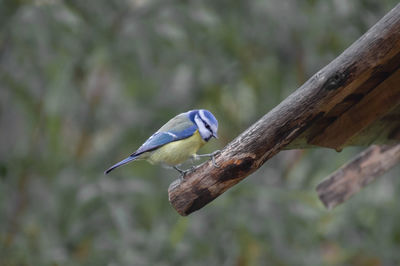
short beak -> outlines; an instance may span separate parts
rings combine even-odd
[[[213,135],[212,136],[217,139],[218,139],[218,137],[217,133],[213,133]]]

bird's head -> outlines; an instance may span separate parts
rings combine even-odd
[[[218,121],[210,111],[202,109],[198,110],[196,110],[192,111],[193,119],[198,128],[200,134],[203,140],[208,141],[213,137],[218,138],[217,132],[218,130]]]

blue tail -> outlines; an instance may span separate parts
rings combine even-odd
[[[103,173],[107,174],[116,168],[126,164],[137,159],[137,156],[129,156],[129,157],[119,162],[112,166]]]

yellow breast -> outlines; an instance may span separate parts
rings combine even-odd
[[[167,164],[172,166],[180,164],[187,160],[191,156],[195,154],[206,142],[202,139],[197,129],[197,131],[190,137],[182,140],[172,142],[161,147],[155,151],[150,154],[147,160],[151,163],[162,163]]]

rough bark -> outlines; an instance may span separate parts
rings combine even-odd
[[[174,208],[182,215],[187,215],[201,208],[259,168],[269,159],[297,138],[304,140],[311,145],[320,145],[340,149],[357,133],[364,129],[379,117],[383,117],[398,105],[399,92],[398,88],[400,59],[400,3],[358,40],[333,61],[317,73],[291,95],[226,146],[216,157],[217,168],[209,161],[198,167],[188,174],[182,182],[174,182],[169,189],[169,199]],[[384,96],[377,105],[380,110],[378,116],[373,112],[369,112],[368,118],[359,123],[357,117],[353,118],[348,112],[352,110],[354,106],[360,106],[354,112],[363,112],[362,106],[368,105],[368,101],[363,102],[384,91]],[[345,120],[344,114],[350,117],[350,123],[359,124],[352,127],[352,134],[339,134],[343,130],[340,125],[329,128],[335,121]],[[327,139],[324,135],[335,138],[333,140]],[[391,106],[383,106],[389,101]]]
[[[317,192],[321,200],[328,209],[331,209],[347,200],[361,189],[375,180],[384,173],[396,165],[400,162],[400,144],[390,145],[380,146],[374,145],[365,150],[351,161],[332,174],[317,186]]]

